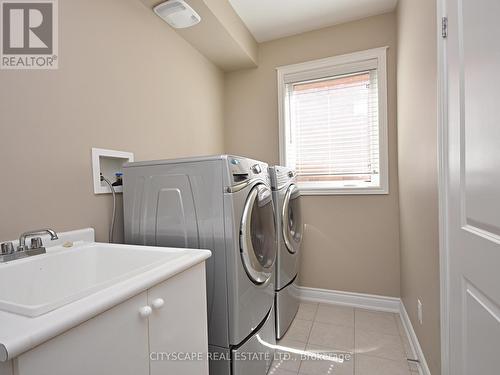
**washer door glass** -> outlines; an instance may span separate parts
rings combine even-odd
[[[246,202],[241,225],[240,240],[241,256],[245,270],[252,281],[257,284],[262,284],[266,282],[271,278],[276,257],[276,239],[274,213],[271,190],[263,184],[257,184],[251,191]]]
[[[301,244],[303,232],[300,203],[300,192],[296,185],[290,185],[285,195],[282,215],[283,221],[282,223],[283,237],[287,248],[290,253],[294,254],[298,252]]]

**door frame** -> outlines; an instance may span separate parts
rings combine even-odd
[[[449,148],[448,98],[447,77],[448,77],[447,60],[447,39],[442,36],[442,23],[443,17],[447,17],[447,0],[437,0],[437,40],[438,96],[438,106],[437,110],[438,116],[438,188],[439,214],[439,245],[440,277],[440,319],[441,353],[441,375],[450,375],[449,371],[450,330],[449,305],[450,307],[449,284],[449,238],[448,221],[449,215],[448,210],[449,206],[448,202],[449,196],[448,192],[449,186],[448,174],[449,168],[449,160],[448,156]]]

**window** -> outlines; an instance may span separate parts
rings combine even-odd
[[[386,60],[386,47],[366,51],[277,68],[280,111],[280,153],[281,163],[296,170],[300,188],[304,194],[388,194]]]

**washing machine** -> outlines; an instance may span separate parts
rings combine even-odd
[[[274,210],[268,164],[239,156],[219,155],[217,156],[128,163],[124,165],[123,187],[125,243],[132,244],[209,249],[213,256],[206,261],[210,375],[266,375],[273,358],[275,345],[274,276],[277,247]]]
[[[291,324],[299,308],[299,302],[297,290],[297,279],[303,230],[300,201],[300,193],[297,183],[296,174],[293,169],[280,166],[269,167],[276,215],[276,226],[278,245],[275,278],[275,298],[276,332],[277,339],[281,339]]]

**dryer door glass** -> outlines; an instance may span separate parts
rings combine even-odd
[[[257,284],[262,284],[266,282],[271,278],[276,257],[276,238],[273,203],[271,190],[263,184],[257,184],[251,191],[245,205],[241,226],[240,242],[241,254],[244,267],[248,275],[253,282]]]
[[[296,185],[290,185],[285,195],[282,215],[283,221],[282,225],[283,233],[283,237],[288,251],[293,254],[298,252],[301,244],[303,231],[300,203],[300,192]]]

